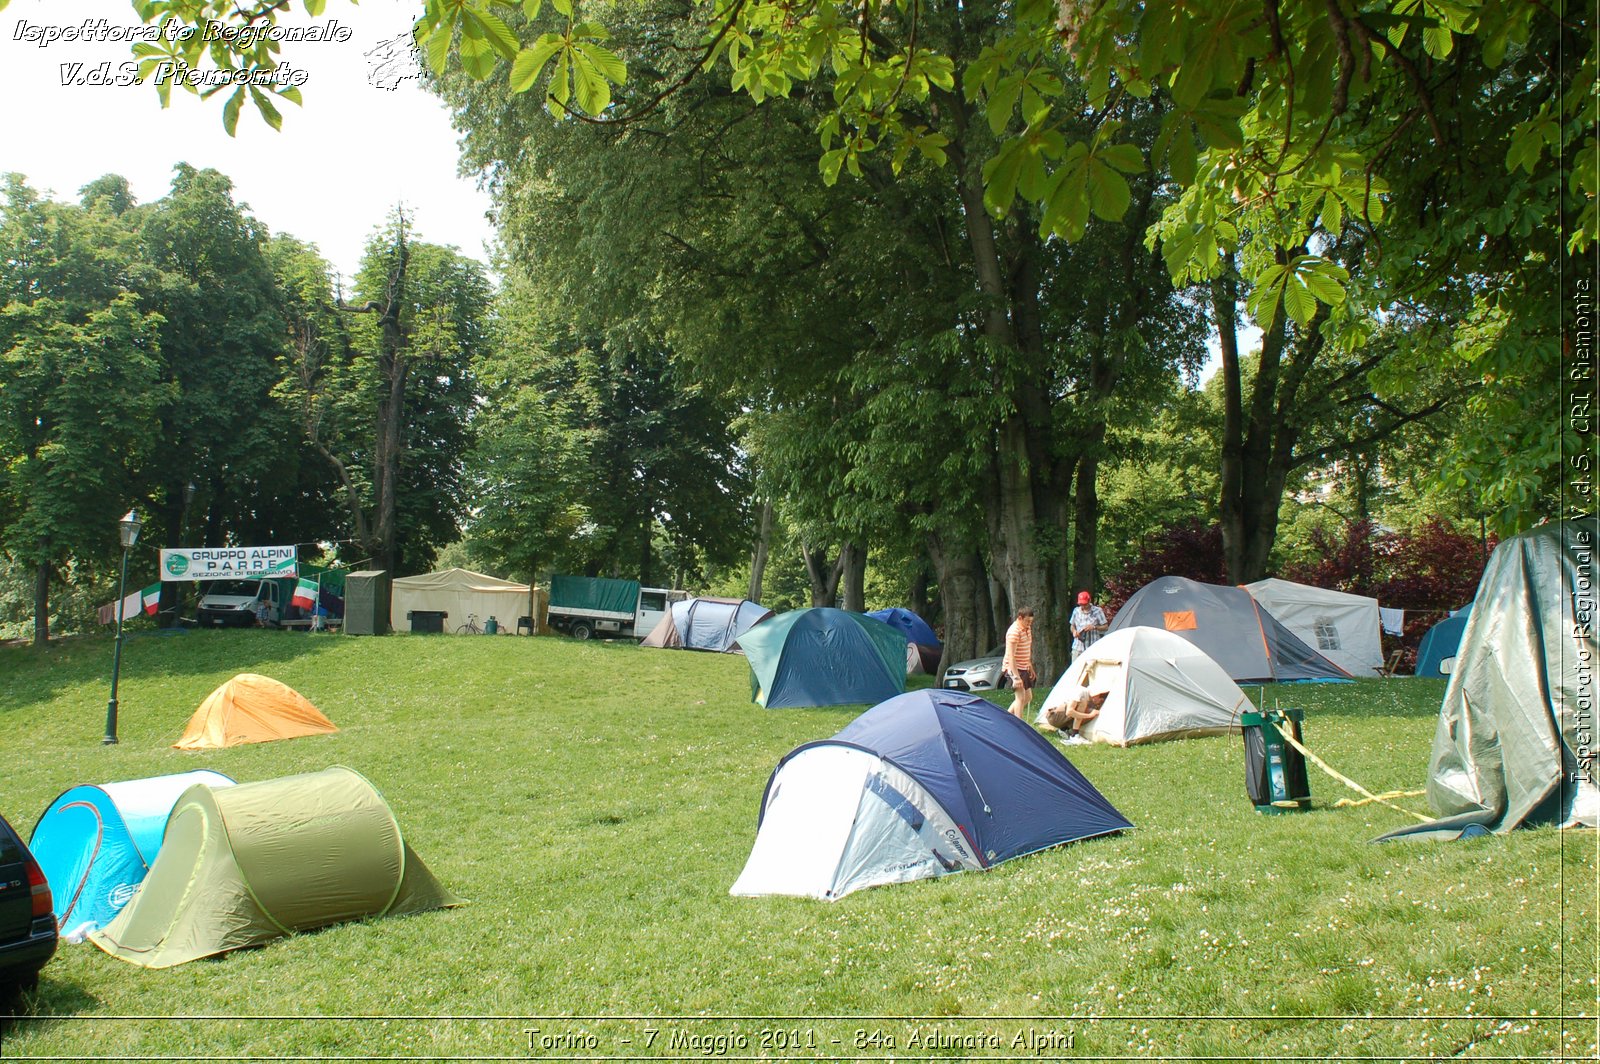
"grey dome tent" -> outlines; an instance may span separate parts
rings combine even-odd
[[[707,597],[697,597],[670,604],[669,610],[641,642],[642,647],[693,649],[742,654],[744,650],[735,642],[749,629],[773,616],[772,611],[750,600]]]
[[[1243,587],[1206,584],[1178,576],[1164,576],[1142,587],[1117,612],[1108,632],[1142,625],[1174,633],[1205,652],[1237,683],[1255,683],[1350,679],[1349,673],[1313,649],[1280,622]]]
[[[1595,826],[1600,800],[1594,781],[1594,762],[1597,574],[1593,554],[1600,545],[1600,522],[1593,517],[1546,524],[1500,543],[1488,562],[1463,632],[1455,666],[1446,689],[1432,749],[1426,787],[1429,803],[1442,819],[1384,837],[1449,837],[1548,824]]]

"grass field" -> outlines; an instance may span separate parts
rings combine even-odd
[[[126,643],[121,674],[121,745],[101,746],[112,644],[105,638],[72,639],[45,651],[0,647],[0,808],[25,834],[51,799],[68,786],[210,767],[246,782],[343,763],[367,775],[389,799],[412,846],[445,885],[471,902],[460,909],[340,926],[164,971],[139,970],[88,945],[62,946],[23,1018],[0,1027],[0,1059],[676,1058],[1173,1057],[1185,1059],[1545,1059],[1596,1054],[1595,834],[1537,830],[1466,842],[1371,845],[1371,838],[1411,821],[1384,807],[1332,808],[1348,792],[1313,769],[1313,812],[1261,817],[1245,799],[1241,742],[1221,737],[1127,749],[1072,747],[1067,755],[1137,828],[1013,861],[991,871],[865,891],[835,903],[728,896],[749,851],[766,776],[789,748],[842,728],[862,707],[767,711],[750,705],[743,658],[548,638],[348,637],[243,631],[139,636]],[[1266,689],[1266,700],[1305,708],[1307,745],[1373,791],[1421,788],[1443,683],[1405,678]],[[196,706],[215,685],[241,670],[267,673],[301,690],[341,727],[339,734],[195,754],[169,749]]]

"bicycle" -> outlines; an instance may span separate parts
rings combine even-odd
[[[477,618],[475,614],[469,614],[467,621],[456,629],[456,634],[484,635],[482,627],[478,623]]]

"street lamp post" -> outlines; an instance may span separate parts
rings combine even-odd
[[[123,553],[116,606],[117,623],[111,691],[107,709],[106,730],[102,741],[104,745],[117,744],[118,706],[117,692],[122,644],[122,630],[128,553],[137,541],[142,523],[135,512],[131,509],[119,522],[119,534]]]

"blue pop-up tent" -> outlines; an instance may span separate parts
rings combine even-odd
[[[1125,830],[1132,826],[1058,750],[1030,726],[984,699],[967,693],[935,689],[906,693],[872,708],[830,739],[803,745],[785,757],[771,776],[762,801],[760,827],[749,860],[730,892],[737,895],[797,895],[832,900],[866,887],[988,867],[1047,847]]]
[[[1415,676],[1442,678],[1450,675],[1442,667],[1446,661],[1452,661],[1458,654],[1462,636],[1471,614],[1471,603],[1437,623],[1426,632],[1419,645]]]
[[[235,781],[216,771],[200,770],[178,774],[96,785],[81,785],[64,792],[49,805],[33,830],[29,845],[51,889],[58,926],[65,932],[106,926],[130,900],[158,855],[172,807],[185,790],[198,783],[214,787],[231,786]]]
[[[782,613],[748,630],[738,641],[751,665],[752,700],[768,708],[818,706],[858,703],[874,704],[904,691],[907,642],[904,634],[866,615],[830,608],[808,608]]]
[[[936,648],[941,647],[941,642],[931,627],[915,612],[898,607],[893,607],[881,610],[869,611],[865,614],[903,632],[910,642],[918,645]]]

